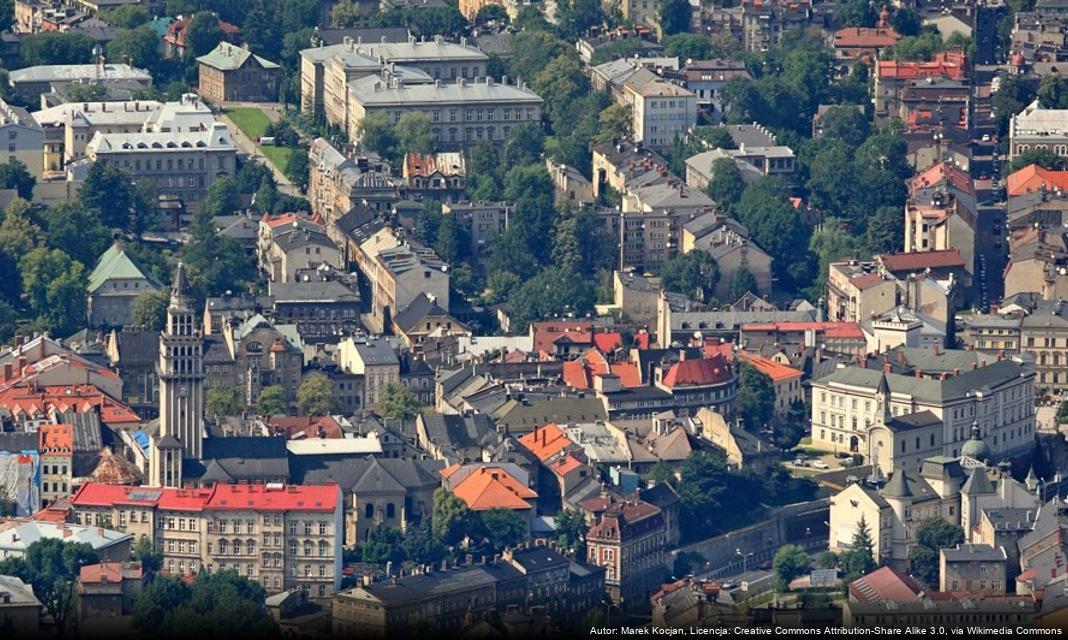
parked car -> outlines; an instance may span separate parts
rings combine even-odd
[[[768,571],[772,569],[773,564],[771,560],[767,560],[761,564],[759,568],[764,571]]]
[[[793,462],[794,465],[797,466],[802,467],[807,466],[807,462],[804,457],[798,456],[800,457],[795,458]]]
[[[829,464],[822,460],[813,461],[811,466],[815,468],[825,470],[830,468]]]

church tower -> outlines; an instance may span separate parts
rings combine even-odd
[[[189,294],[189,287],[183,266],[179,261],[174,278],[164,331],[160,334],[160,352],[158,364],[160,407],[159,430],[152,447],[152,479],[154,485],[177,487],[182,483],[181,467],[183,459],[200,459],[202,455],[203,408],[204,404],[202,339]]]

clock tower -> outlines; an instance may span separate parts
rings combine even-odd
[[[165,327],[160,336],[160,350],[158,364],[160,409],[158,432],[152,444],[151,476],[154,486],[180,487],[182,482],[182,461],[186,459],[198,459],[202,457],[204,390],[202,339],[189,293],[189,287],[183,266],[180,261],[175,273]]]

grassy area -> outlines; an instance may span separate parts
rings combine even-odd
[[[232,108],[224,109],[224,113],[250,138],[254,141],[258,138],[264,136],[270,121],[265,113],[260,109],[253,107],[236,107]]]
[[[300,150],[289,147],[269,146],[260,146],[259,150],[276,168],[284,173],[289,158],[294,152]]]

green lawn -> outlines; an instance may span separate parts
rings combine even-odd
[[[253,107],[238,107],[232,108],[224,109],[224,113],[250,138],[255,142],[257,138],[264,136],[270,121],[266,115],[260,109]]]
[[[267,146],[260,146],[259,150],[276,168],[284,173],[289,158],[297,149],[289,147]]]

